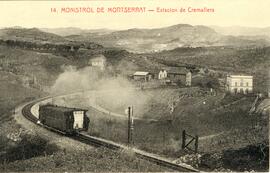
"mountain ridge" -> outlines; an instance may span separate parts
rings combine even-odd
[[[255,35],[246,35],[248,36],[233,34],[235,35],[225,35],[221,33],[221,31],[214,28],[203,25],[178,24],[171,26],[151,29],[147,28],[133,28],[125,30],[119,30],[119,31],[104,29],[82,29],[74,27],[49,29],[43,28],[23,28],[17,27],[0,29],[0,39],[8,39],[23,40],[46,43],[49,42],[55,43],[76,42],[91,42],[96,43],[105,47],[113,47],[127,50],[127,51],[135,53],[140,53],[159,52],[165,50],[171,50],[180,47],[202,47],[221,46],[244,47],[261,47],[270,45],[270,37]],[[266,31],[269,28],[265,28]]]
[[[237,47],[258,46],[262,46],[269,45],[269,40],[264,40],[253,37],[246,38],[235,36],[229,36],[221,34],[217,32],[212,28],[207,26],[201,25],[197,25],[193,26],[188,24],[179,24],[166,27],[150,29],[146,29],[132,28],[132,29],[116,31],[105,34],[99,34],[87,33],[80,35],[70,35],[65,38],[76,40],[90,40],[104,46],[112,47],[116,47],[125,49],[131,52],[139,53],[154,52],[159,52],[165,50],[170,50],[174,49],[178,47],[198,47],[221,46],[233,46]]]

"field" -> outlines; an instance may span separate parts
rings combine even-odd
[[[39,136],[26,134],[21,135],[22,140],[17,142],[12,142],[3,136],[0,137],[2,142],[0,148],[6,149],[0,153],[0,172],[13,171],[17,171],[38,172],[42,171],[47,172],[53,172],[57,171],[62,172],[68,171],[81,172],[89,171],[93,172],[112,171],[166,171],[167,169],[158,166],[146,161],[136,158],[132,152],[133,151],[114,151],[104,148],[80,148],[77,146],[73,146],[72,150],[68,150],[61,148],[56,144]]]
[[[134,127],[133,136],[134,146],[148,151],[164,155],[168,157],[178,158],[181,154],[181,139],[182,130],[186,130],[190,134],[199,136],[199,148],[200,152],[207,152],[220,151],[231,147],[238,148],[251,144],[249,138],[250,134],[244,132],[247,130],[251,133],[255,133],[253,127],[260,122],[263,121],[262,129],[256,129],[257,137],[252,143],[260,142],[268,139],[266,132],[268,125],[265,121],[262,116],[254,115],[248,115],[248,112],[255,97],[233,96],[219,92],[215,95],[201,89],[195,87],[190,89],[183,88],[177,89],[170,88],[166,89],[159,89],[139,91],[139,90],[130,92],[131,97],[127,97],[124,91],[116,97],[107,93],[106,96],[101,94],[97,96],[96,103],[110,111],[120,113],[125,116],[124,111],[127,106],[134,105],[134,117],[139,118],[134,120]],[[89,109],[90,125],[89,134],[112,140],[116,142],[127,143],[127,120],[122,118],[115,117],[101,112],[89,107],[89,97],[84,96],[72,99],[65,99],[65,106],[81,107]],[[170,102],[175,102],[174,110],[171,114],[169,108]],[[230,145],[232,141],[237,141],[234,145]]]

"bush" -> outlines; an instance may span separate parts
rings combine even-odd
[[[54,144],[49,144],[49,141],[42,138],[38,136],[24,135],[26,136],[23,136],[21,141],[16,145],[6,149],[6,153],[0,156],[0,162],[4,163],[2,162],[6,161],[7,162],[12,162],[16,160],[28,159],[34,157],[36,157],[42,155],[52,154],[57,151],[58,151],[58,147]]]
[[[192,84],[192,85],[201,87],[202,88],[209,88],[218,89],[220,87],[218,79],[213,77],[207,76],[205,77],[198,77],[193,79]]]
[[[244,148],[242,148],[238,150],[227,150],[223,152],[222,160],[224,167],[225,167],[238,171],[254,170],[254,169],[259,171],[264,170],[264,171],[268,170],[269,158],[269,146],[266,145],[268,144],[257,144],[255,145],[250,145]]]
[[[259,143],[252,145],[247,146],[243,148],[237,149],[231,149],[225,150],[222,152],[214,153],[210,153],[204,154],[201,158],[200,168],[215,170],[230,169],[234,171],[249,171],[253,170],[258,171],[265,171],[269,169],[269,145],[266,141],[266,143]]]

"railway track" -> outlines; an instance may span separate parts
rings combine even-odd
[[[36,104],[36,102],[32,102],[34,103],[30,103],[23,107],[22,111],[22,115],[27,119],[34,123],[37,123],[38,119],[33,115],[32,116],[31,109],[34,104]]]
[[[137,149],[132,149],[136,156],[139,158],[149,161],[158,165],[161,166],[168,168],[172,170],[183,172],[199,172],[199,170],[193,168],[185,165],[181,165],[174,163],[171,161],[166,159],[144,151]],[[71,138],[90,145],[98,147],[105,147],[114,150],[126,149],[130,149],[129,147],[110,141],[103,139],[91,136],[88,135],[83,133],[79,133],[79,134],[69,137]],[[22,114],[25,118],[34,123],[37,124],[38,120],[37,116],[36,118],[31,112],[31,109],[33,105],[37,104],[37,103],[42,100],[38,100],[40,101],[32,102],[23,107],[22,112]],[[42,126],[50,130],[58,133],[62,135],[64,135],[63,134],[56,130],[46,126]]]

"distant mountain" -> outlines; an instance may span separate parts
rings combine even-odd
[[[213,29],[218,33],[225,35],[238,36],[266,36],[270,38],[270,27],[261,28],[251,27],[247,27],[235,26],[227,27],[213,26],[209,26]]]
[[[107,34],[113,32],[113,30],[105,29],[82,29],[74,27],[68,27],[64,28],[41,28],[39,29],[45,32],[56,34],[61,36],[78,35],[89,33],[102,34]]]
[[[151,52],[163,50],[168,50],[173,49],[177,47],[188,46],[204,46],[205,44],[209,45],[209,43],[214,42],[218,40],[220,36],[214,30],[207,27],[201,26],[194,26],[183,24],[163,28],[153,29],[130,29],[121,31],[117,31],[106,34],[101,35],[93,34],[94,33],[80,35],[68,36],[70,38],[77,40],[90,40],[96,42],[105,46],[114,47],[120,47],[132,52]]]
[[[180,47],[198,47],[221,46],[264,46],[265,44],[269,44],[269,42],[264,40],[258,39],[254,40],[231,36],[225,36],[217,32],[213,29],[209,27],[200,25],[196,26],[185,24],[179,24],[168,27],[153,29],[130,29],[121,31],[117,31],[103,34],[87,33],[76,35],[67,36],[66,38],[74,40],[86,40],[98,43],[104,46],[111,47],[117,47],[125,49],[131,52],[141,53],[150,52],[157,52],[165,50],[171,50]]]
[[[51,53],[55,55],[60,56],[68,57],[71,59],[78,59],[80,58],[85,61],[90,57],[96,54],[101,54],[106,51],[104,47],[98,44],[91,42],[74,41],[55,34],[44,32],[36,28],[32,28],[28,29],[24,28],[19,28],[10,28],[0,29],[0,46],[6,46],[10,48],[14,48],[23,49],[29,51],[40,51],[43,53]],[[106,50],[110,53],[109,49]]]
[[[244,47],[262,47],[270,45],[270,38],[264,35],[245,35],[238,36],[237,34],[233,35],[225,35],[217,32],[212,28],[200,25],[194,26],[186,24],[173,25],[173,26],[151,29],[137,29],[137,28],[119,31],[115,31],[104,29],[85,30],[78,28],[62,28],[50,29],[42,28],[44,29],[30,28],[30,29],[18,27],[0,29],[0,39],[7,40],[16,40],[41,43],[47,43],[58,44],[76,42],[81,44],[88,43],[99,44],[105,47],[111,47],[124,49],[130,52],[141,53],[158,52],[166,50],[170,50],[181,47],[204,47],[221,46]],[[262,29],[266,35],[267,33],[267,28]],[[255,34],[255,29],[253,33]]]
[[[66,42],[67,40],[65,38],[55,34],[44,32],[36,28],[29,28],[31,29],[26,28],[14,27],[12,28],[8,28],[0,29],[0,39],[7,40],[17,40],[33,42],[53,42],[51,43],[60,42]]]
[[[80,48],[84,49],[84,52],[90,49],[101,49],[104,47],[100,45],[92,42],[86,41],[76,41],[65,38],[65,37],[50,33],[48,33],[36,28],[26,28],[14,27],[12,28],[8,28],[0,29],[0,39],[1,43],[6,44],[10,46],[14,46],[27,48],[32,49],[49,49],[65,51],[72,50],[72,51],[76,51]],[[72,49],[71,47],[72,44]]]

